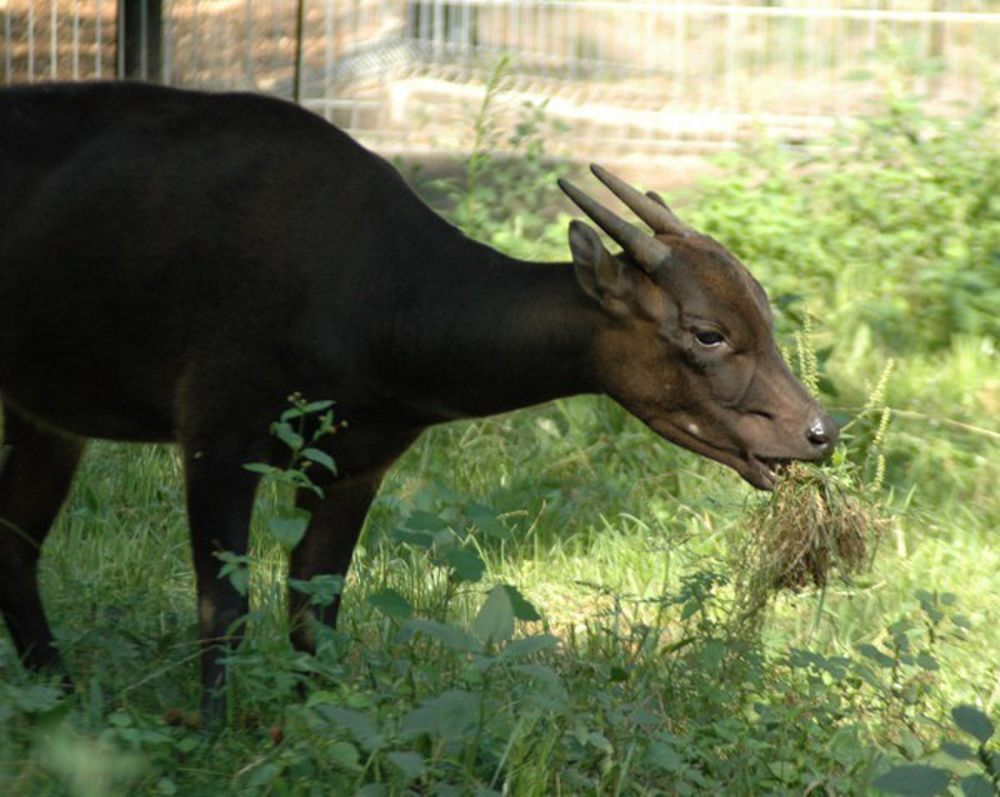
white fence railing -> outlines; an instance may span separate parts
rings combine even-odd
[[[1000,82],[1000,0],[813,0],[760,0],[760,5],[741,3],[646,2],[633,0],[307,0],[302,51],[303,102],[354,132],[401,146],[432,146],[445,135],[433,126],[453,110],[476,100],[484,77],[502,54],[508,56],[511,85],[524,99],[551,97],[549,110],[573,123],[577,138],[648,147],[724,143],[760,123],[793,137],[806,136],[837,118],[862,113],[880,85],[868,78],[893,58],[919,68],[924,91],[943,107],[954,101],[975,102]],[[147,76],[177,85],[248,88],[291,96],[296,20],[296,0],[164,0],[160,64],[147,67]],[[124,17],[116,0],[0,0],[0,77],[4,82],[115,77],[125,69],[116,42]]]

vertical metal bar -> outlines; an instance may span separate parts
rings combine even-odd
[[[80,41],[80,17],[79,4],[78,0],[73,0],[72,7],[72,50],[71,54],[72,78],[75,81],[80,79],[79,59]]]
[[[325,60],[323,97],[330,100],[333,80],[334,56],[334,19],[335,9],[334,0],[326,0],[324,16],[324,42]],[[332,109],[328,103],[324,107],[324,114],[327,121],[332,122]]]
[[[249,88],[256,88],[256,74],[254,52],[255,37],[254,30],[255,20],[252,7],[252,0],[245,0],[243,17],[244,23],[242,54],[244,82]]]
[[[125,48],[123,44],[126,34],[125,19],[126,15],[125,10],[125,2],[118,1],[118,26],[117,35],[118,39],[117,54],[117,76],[120,80],[125,74]]]
[[[139,16],[140,18],[139,55],[139,71],[141,79],[145,81],[149,79],[148,41],[149,31],[149,24],[147,0],[139,0],[140,10]]]
[[[96,0],[95,15],[95,75],[97,79],[101,79],[103,63],[102,64],[103,43],[102,39],[103,27],[103,17],[102,0]]]
[[[160,81],[165,85],[171,85],[173,81],[173,74],[172,70],[175,29],[174,17],[172,8],[173,0],[165,0],[162,10],[161,70]]]
[[[33,82],[35,78],[34,65],[34,35],[35,31],[34,8],[34,2],[31,0],[29,3],[28,31],[28,81]]]
[[[5,83],[9,85],[12,81],[12,16],[12,8],[10,3],[8,2],[5,9],[5,44],[4,53]]]
[[[679,8],[675,1],[674,8],[674,17],[675,21],[674,34],[674,71],[676,76],[675,81],[675,97],[683,97],[687,95],[686,76],[686,67],[687,59],[686,55],[687,25],[687,12]]]
[[[58,29],[57,0],[50,0],[50,76],[54,81],[57,77],[58,69]]]
[[[293,97],[296,104],[301,104],[301,74],[303,39],[304,11],[304,6],[305,0],[297,0],[296,17],[294,62],[293,81]]]

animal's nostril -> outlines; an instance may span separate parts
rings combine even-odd
[[[808,429],[806,433],[806,437],[811,444],[819,448],[827,450],[831,449],[836,442],[837,438],[837,427],[830,419],[823,417],[817,417]]]

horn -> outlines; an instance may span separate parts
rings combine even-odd
[[[591,172],[644,222],[656,233],[671,234],[681,236],[691,235],[693,231],[673,213],[659,195],[652,191],[645,195],[599,165],[591,164]]]
[[[560,178],[557,183],[567,196],[630,255],[644,271],[651,274],[655,266],[671,254],[670,248],[656,239],[649,236],[616,215],[567,180]]]

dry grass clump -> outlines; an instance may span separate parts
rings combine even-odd
[[[815,467],[795,463],[788,468],[776,486],[771,501],[761,507],[750,519],[751,546],[756,549],[756,562],[773,589],[800,590],[811,583],[819,587],[826,586],[831,569],[836,567],[843,576],[854,574],[870,564],[875,549],[887,522],[880,510],[861,493],[844,486],[837,478]]]
[[[751,511],[747,526],[748,541],[742,552],[736,588],[738,605],[744,618],[760,611],[776,591],[785,589],[798,592],[810,585],[822,588],[826,586],[834,569],[844,578],[869,568],[879,541],[889,522],[885,508],[872,498],[869,490],[845,480],[843,476],[814,466],[796,463],[784,470],[769,500]]]

